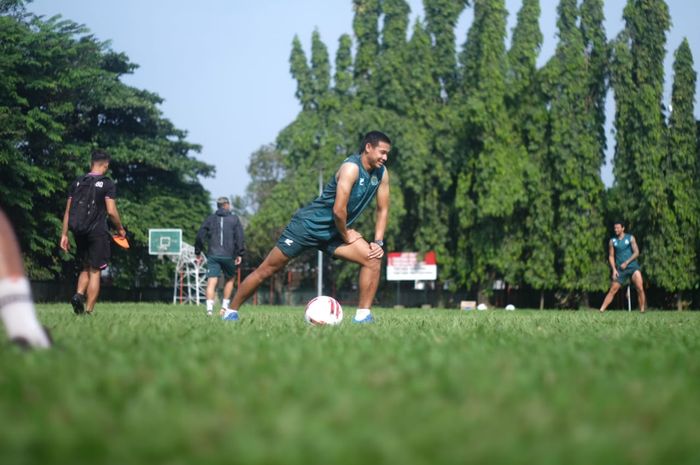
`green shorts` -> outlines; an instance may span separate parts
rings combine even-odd
[[[627,285],[630,281],[634,273],[642,269],[638,266],[632,265],[623,270],[618,269],[618,276],[616,281],[623,286]]]
[[[298,256],[307,249],[317,249],[332,257],[337,247],[345,243],[338,237],[332,237],[330,240],[317,238],[306,229],[300,219],[293,218],[284,230],[276,244],[277,247],[282,251],[284,255],[290,258],[294,258]]]
[[[207,256],[207,263],[208,269],[207,278],[220,277],[223,271],[224,276],[228,279],[234,276],[236,272],[236,266],[233,257],[227,257]]]

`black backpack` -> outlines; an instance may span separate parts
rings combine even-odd
[[[69,212],[69,227],[74,234],[86,234],[92,231],[97,224],[97,218],[98,210],[96,202],[96,183],[104,179],[104,176],[95,176],[87,175],[79,180],[71,198],[71,206]]]

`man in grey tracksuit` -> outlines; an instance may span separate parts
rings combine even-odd
[[[195,242],[195,253],[198,262],[201,262],[201,252],[206,241],[208,245],[208,251],[206,255],[208,262],[208,279],[206,297],[207,314],[212,316],[218,280],[223,271],[225,280],[222,303],[222,311],[228,309],[233,288],[236,266],[240,265],[244,252],[244,237],[242,224],[237,216],[232,213],[230,203],[227,197],[220,197],[217,201],[217,211],[206,219],[199,230]]]

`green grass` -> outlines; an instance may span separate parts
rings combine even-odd
[[[557,464],[700,464],[700,313],[557,312],[519,311],[464,312],[441,310],[376,310],[376,325],[351,325],[347,308],[346,321],[339,327],[310,327],[304,323],[301,308],[245,306],[239,323],[225,323],[191,307],[145,304],[99,304],[95,317],[74,317],[68,305],[39,305],[41,320],[52,329],[57,348],[49,352],[23,353],[0,340],[0,462],[4,464],[206,464],[210,463],[301,464],[481,464],[488,463]]]

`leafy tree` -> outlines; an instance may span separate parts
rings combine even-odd
[[[578,18],[576,0],[561,0],[558,9],[559,42],[551,62],[554,81],[552,90],[550,160],[553,171],[557,266],[560,278],[559,287],[567,292],[567,298],[580,295],[583,301],[578,304],[588,305],[585,292],[604,289],[607,283],[602,253],[605,230],[603,225],[602,202],[603,185],[600,176],[600,168],[602,163],[599,133],[594,125],[597,107],[588,103],[594,101],[589,90],[590,77],[584,37],[581,30],[577,25]]]
[[[311,54],[311,70],[314,99],[318,108],[320,101],[325,98],[330,89],[330,65],[328,52],[327,48],[321,39],[319,32],[316,29],[312,35]]]
[[[687,39],[684,39],[675,54],[671,112],[669,120],[669,138],[668,157],[665,164],[666,182],[671,210],[678,223],[678,236],[667,240],[678,241],[677,254],[674,258],[674,266],[683,273],[676,273],[676,279],[670,291],[677,291],[677,308],[682,309],[681,291],[692,289],[698,285],[697,265],[697,251],[695,242],[688,238],[688,232],[697,231],[700,224],[700,207],[697,194],[698,190],[697,141],[694,131],[696,123],[694,115],[695,87],[697,76],[693,66],[693,58]]]
[[[581,21],[580,26],[584,43],[587,74],[588,95],[586,101],[589,129],[596,137],[595,141],[600,155],[601,165],[605,160],[605,151],[607,147],[607,141],[605,133],[605,101],[608,85],[610,50],[603,25],[604,17],[602,0],[583,0],[580,8],[581,14]]]
[[[406,86],[408,102],[407,120],[413,123],[413,129],[402,136],[400,147],[405,147],[397,156],[397,170],[400,174],[401,188],[407,205],[413,206],[406,213],[401,231],[413,249],[421,252],[435,250],[443,266],[449,266],[450,257],[449,244],[452,198],[453,175],[450,169],[453,139],[448,132],[446,122],[450,111],[441,103],[441,84],[432,77],[436,62],[429,35],[421,22],[417,22],[407,48],[407,68],[411,71]]]
[[[350,97],[353,83],[352,64],[352,38],[346,34],[340,36],[338,48],[336,53],[335,70],[334,82],[335,84],[334,89],[337,94],[343,101]]]
[[[528,205],[525,219],[521,224],[526,241],[524,249],[524,282],[536,289],[540,290],[540,308],[544,308],[544,290],[553,289],[558,283],[554,267],[555,261],[555,248],[553,247],[554,221],[552,202],[551,166],[547,158],[547,139],[548,124],[547,97],[542,87],[541,80],[536,67],[537,56],[541,48],[543,38],[539,26],[540,5],[538,0],[525,0],[517,17],[517,24],[513,31],[512,45],[508,53],[508,64],[506,101],[509,113],[513,115],[514,125],[530,161],[525,172],[525,187],[527,191]]]
[[[24,6],[25,0],[0,0],[0,14],[5,15],[10,15],[21,14],[25,12]]]
[[[153,283],[171,278],[164,265],[148,255],[145,245],[148,227],[164,226],[184,228],[187,238],[193,237],[201,217],[208,212],[208,195],[199,182],[197,177],[211,175],[213,168],[193,158],[190,153],[199,151],[200,147],[186,141],[186,133],[174,127],[157,109],[162,100],[156,94],[126,86],[119,78],[137,68],[124,54],[114,52],[90,35],[85,27],[57,17],[44,20],[32,15],[1,15],[0,20],[0,71],[3,77],[0,96],[0,203],[13,221],[23,248],[28,272],[33,279],[45,279],[73,271],[71,257],[59,254],[57,245],[69,182],[87,170],[90,151],[99,146],[112,154],[111,176],[117,184],[120,210],[124,221],[135,235],[136,243],[128,255],[115,254],[112,270],[118,284]]]
[[[465,62],[462,92],[466,98],[464,106],[465,122],[464,161],[460,169],[456,189],[455,204],[459,216],[458,249],[462,283],[466,285],[477,284],[481,290],[486,290],[486,285],[500,275],[510,282],[517,282],[521,271],[519,259],[522,255],[523,242],[516,220],[526,201],[526,192],[523,180],[527,162],[525,154],[512,127],[505,105],[505,27],[506,11],[502,0],[476,0],[474,4],[474,21],[468,34],[467,47],[462,56]]]
[[[248,173],[251,181],[247,187],[246,192],[249,200],[248,205],[252,211],[257,211],[271,193],[273,189],[284,177],[286,173],[283,161],[283,155],[274,145],[271,144],[262,146],[251,155],[247,168]]]
[[[377,62],[377,92],[379,96],[378,103],[380,107],[392,110],[402,115],[408,110],[408,102],[405,93],[405,87],[409,81],[409,70],[406,64],[406,38],[410,9],[405,0],[384,0],[382,4],[384,16],[384,25],[382,31],[382,39],[380,47],[380,58]]]
[[[290,60],[291,64],[291,74],[297,82],[297,89],[295,95],[300,102],[303,109],[307,109],[312,108],[314,91],[313,90],[313,83],[311,71],[307,62],[306,56],[298,36],[294,36]]]
[[[460,15],[469,4],[469,0],[424,0],[424,7],[428,32],[434,42],[433,52],[435,57],[433,74],[436,81],[440,83],[446,97],[455,91],[458,84],[456,53],[455,45],[456,41],[455,30]]]
[[[354,65],[354,77],[357,96],[363,104],[376,104],[377,100],[376,92],[376,69],[379,53],[379,31],[377,26],[381,10],[380,0],[353,0],[354,10],[353,28],[357,42],[357,48]]]
[[[666,130],[662,108],[663,85],[664,79],[663,62],[665,53],[666,33],[671,25],[667,5],[662,0],[629,0],[624,10],[625,30],[619,35],[615,45],[615,57],[613,71],[613,85],[617,106],[615,126],[617,132],[614,165],[615,182],[628,201],[626,207],[629,222],[642,250],[641,262],[650,281],[665,289],[675,289],[678,274],[674,261],[668,258],[682,253],[682,245],[675,238],[679,237],[678,222],[670,207],[664,163],[667,157]]]

